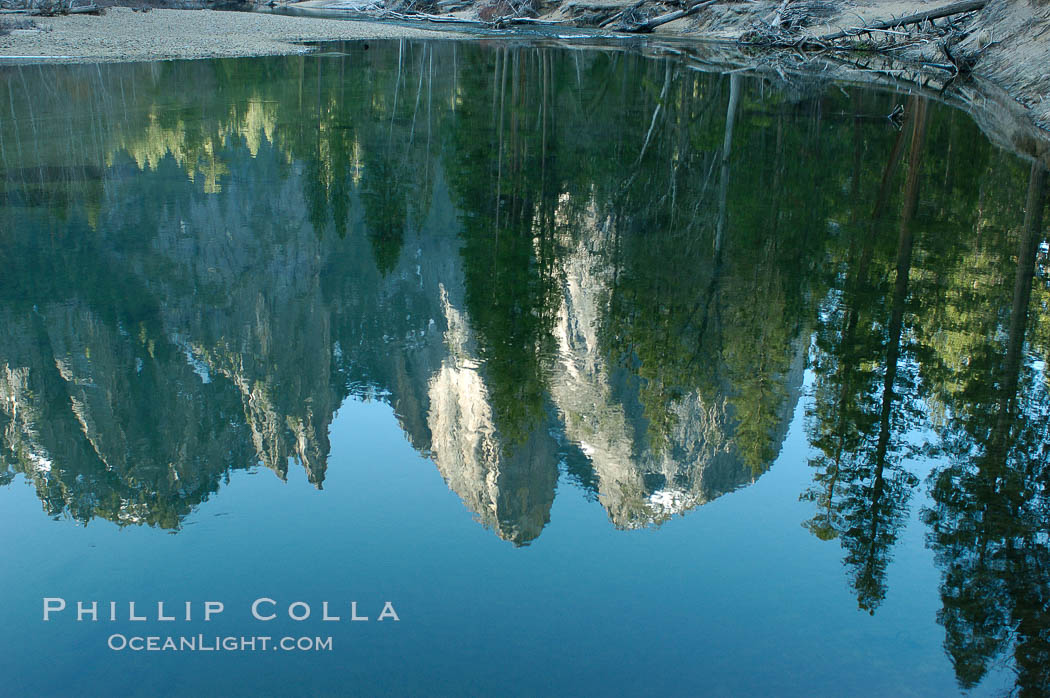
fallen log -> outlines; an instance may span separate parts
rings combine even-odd
[[[51,5],[37,8],[29,11],[29,16],[51,17],[74,14],[82,14],[101,15],[104,9],[94,4],[89,5],[68,7],[63,7]]]
[[[690,7],[661,15],[636,26],[622,29],[621,31],[637,33],[647,33],[662,25],[694,14],[702,9],[715,4],[722,0],[706,0],[694,4]]]
[[[499,28],[508,25],[524,24],[547,25],[559,25],[568,23],[570,20],[547,20],[535,18],[523,17],[507,17],[495,20],[491,23],[494,27]]]
[[[871,31],[892,30],[902,26],[936,20],[958,14],[983,9],[987,4],[989,0],[968,0],[963,2],[959,2],[933,9],[893,19],[881,21],[864,27],[853,28],[816,38],[818,42],[828,42],[850,37]]]
[[[616,6],[612,6],[607,3],[570,0],[563,6],[569,10],[579,10],[604,11],[608,12],[616,10]]]
[[[364,14],[381,18],[391,18],[404,21],[411,20],[420,20],[438,23],[444,23],[467,24],[478,26],[483,26],[487,24],[486,22],[458,17],[437,15],[418,12],[402,13],[384,10],[380,10],[377,14],[366,12],[361,12]]]

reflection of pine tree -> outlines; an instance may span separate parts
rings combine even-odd
[[[950,463],[931,476],[934,505],[923,514],[930,529],[929,540],[944,574],[941,589],[943,608],[938,617],[946,632],[945,646],[953,661],[960,686],[971,689],[984,677],[994,659],[1012,646],[1020,696],[1050,695],[1050,547],[1046,538],[1050,525],[1050,400],[1044,375],[1022,361],[1038,247],[1044,236],[1041,221],[1045,200],[1046,172],[1036,163],[1031,172],[1025,218],[1017,257],[1012,296],[972,314],[983,345],[958,377],[947,375],[939,387],[948,415],[939,434]],[[989,332],[986,324],[990,320],[994,330]]]
[[[433,48],[426,44],[415,46],[402,43],[399,49],[398,73],[393,76],[393,84],[373,85],[371,89],[382,93],[387,100],[382,108],[375,106],[379,98],[373,98],[372,119],[365,121],[362,127],[363,173],[361,184],[361,193],[366,231],[378,269],[384,276],[393,270],[400,257],[405,235],[411,225],[418,229],[427,213],[432,192],[434,164],[437,142],[432,136]],[[401,95],[403,83],[416,86],[415,95]],[[426,111],[420,116],[421,104]],[[418,64],[414,58],[419,52]]]
[[[912,405],[918,387],[907,355],[911,346],[904,330],[914,246],[913,219],[918,205],[918,191],[927,125],[925,101],[916,99],[910,104],[910,154],[906,176],[891,289],[871,282],[871,264],[881,263],[871,235],[851,245],[845,287],[833,298],[817,333],[817,354],[813,363],[817,379],[809,427],[811,442],[819,453],[812,461],[815,484],[802,498],[816,502],[821,511],[805,525],[821,539],[839,536],[860,607],[873,613],[886,595],[885,578],[891,551],[906,517],[908,501],[917,479],[900,466],[903,437],[920,417]],[[889,182],[901,152],[899,139],[882,182]],[[884,196],[880,192],[874,218],[876,227]],[[884,322],[880,309],[888,306],[889,316]]]
[[[406,225],[406,197],[403,178],[404,174],[380,147],[374,152],[370,150],[364,167],[362,196],[366,231],[379,271],[384,275],[393,270],[400,256]]]

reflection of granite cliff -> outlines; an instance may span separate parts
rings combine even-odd
[[[449,302],[447,292],[441,287],[447,329],[445,335],[449,356],[431,381],[429,389],[430,404],[429,425],[434,438],[434,459],[446,482],[478,516],[481,522],[496,531],[499,536],[520,545],[537,537],[548,522],[558,475],[555,443],[544,427],[533,429],[525,441],[512,447],[501,440],[485,383],[473,350],[469,320]]]
[[[22,278],[0,285],[0,422],[7,457],[35,483],[49,512],[173,527],[216,488],[229,470],[261,464],[285,478],[295,460],[318,488],[325,480],[331,418],[347,395],[388,401],[412,445],[433,459],[449,485],[486,526],[519,545],[536,538],[549,519],[560,464],[594,470],[583,475],[618,526],[629,527],[658,522],[751,480],[735,453],[729,386],[716,394],[688,393],[674,402],[666,447],[650,448],[638,396],[639,378],[629,369],[609,362],[596,333],[607,307],[609,242],[591,217],[563,259],[565,284],[557,336],[561,356],[546,378],[551,389],[547,421],[533,426],[516,445],[507,444],[494,411],[466,303],[458,218],[478,212],[454,210],[438,158],[427,150],[424,183],[401,181],[413,205],[384,275],[376,268],[357,174],[339,206],[316,206],[330,161],[289,136],[281,144],[276,102],[254,97],[216,121],[163,109],[150,111],[148,128],[136,129],[117,120],[105,128],[141,135],[114,140],[97,167],[33,169],[33,188],[19,193],[4,179],[4,199],[24,204],[0,250],[27,270],[55,269],[54,279]],[[341,238],[323,223],[338,210],[346,212]],[[356,140],[352,149],[354,171],[369,167]],[[798,370],[784,377],[792,403],[797,396]],[[61,170],[65,179],[55,186],[35,176]],[[335,119],[325,133],[342,132],[343,121]],[[383,144],[398,142],[383,125]]]
[[[239,394],[257,460],[285,478],[290,458],[302,464],[310,481],[319,487],[323,481],[328,450],[328,424],[341,399],[330,386],[331,352],[330,307],[322,291],[321,274],[329,249],[301,215],[303,206],[298,178],[276,179],[263,176],[231,180],[221,196],[198,195],[171,202],[163,211],[150,249],[124,261],[159,300],[166,334],[209,379],[226,378]],[[237,149],[230,165],[243,171],[256,167],[264,173],[276,170],[275,153],[265,149],[256,160],[248,160],[246,151]]]
[[[49,514],[65,512],[83,522],[98,515],[122,523],[145,523],[171,528],[199,502],[216,490],[228,463],[247,464],[248,453],[238,447],[243,441],[243,424],[237,420],[236,405],[201,382],[172,347],[136,337],[100,317],[77,301],[37,307],[23,312],[5,312],[3,318],[0,399],[4,448],[15,460],[15,466],[34,484]]]
[[[331,384],[330,316],[319,281],[324,251],[309,225],[295,225],[295,178],[252,179],[252,187],[231,185],[221,197],[207,195],[182,176],[166,177],[163,170],[124,180],[117,166],[105,183],[108,196],[124,202],[155,198],[156,207],[119,206],[107,208],[96,233],[69,219],[42,266],[65,270],[95,269],[96,274],[79,273],[58,291],[35,279],[22,279],[7,307],[0,352],[4,376],[2,414],[5,446],[23,472],[35,482],[50,513],[66,511],[81,521],[98,515],[125,523],[149,523],[172,527],[214,489],[226,470],[261,463],[285,476],[290,456],[303,464],[309,479],[320,487],[326,466],[329,421],[344,394]],[[19,219],[23,239],[6,241],[15,248],[34,246],[33,236],[55,224],[45,212],[29,211]]]
[[[484,525],[519,545],[536,538],[549,520],[560,463],[577,446],[594,471],[599,499],[616,525],[628,528],[662,521],[752,480],[734,452],[732,411],[725,395],[687,394],[670,407],[674,415],[666,447],[657,452],[646,444],[646,424],[637,403],[638,378],[605,357],[596,334],[606,309],[609,276],[606,232],[591,222],[564,261],[564,295],[556,332],[560,353],[549,380],[556,413],[513,447],[504,442],[494,416],[464,302],[457,218],[439,168],[427,218],[408,231],[398,264],[385,276],[378,274],[361,228],[360,205],[351,207],[352,231],[345,239],[320,235],[303,217],[301,167],[277,177],[282,156],[263,144],[251,155],[239,147],[226,154],[232,176],[217,195],[159,168],[132,179],[116,174],[106,181],[107,195],[122,201],[154,196],[159,206],[104,209],[97,232],[69,229],[94,241],[74,261],[55,259],[58,268],[89,259],[104,272],[91,283],[75,278],[63,299],[6,309],[2,347],[4,442],[51,512],[173,527],[213,490],[228,470],[261,463],[285,478],[291,459],[302,464],[309,480],[320,487],[325,477],[330,419],[347,394],[389,401],[410,442],[433,459],[445,480]],[[793,404],[802,373],[786,375]]]
[[[35,483],[49,513],[173,527],[214,489],[229,469],[261,464],[286,477],[290,459],[302,464],[309,480],[320,487],[325,475],[330,419],[347,393],[388,400],[412,444],[433,457],[469,507],[504,537],[522,543],[538,535],[548,517],[558,471],[549,436],[536,435],[537,446],[499,455],[491,498],[500,508],[495,514],[475,496],[487,477],[454,453],[461,431],[432,438],[432,423],[443,421],[444,394],[432,405],[434,377],[447,366],[445,283],[463,300],[456,215],[439,172],[427,218],[408,234],[399,263],[385,278],[377,272],[364,234],[324,237],[303,219],[302,167],[278,177],[282,156],[263,144],[251,152],[234,146],[223,157],[233,175],[217,193],[171,169],[172,161],[161,159],[151,170],[131,178],[118,161],[103,182],[108,199],[120,201],[154,200],[157,206],[109,206],[88,231],[78,215],[65,222],[64,237],[91,241],[77,250],[58,248],[46,263],[56,268],[87,266],[101,270],[91,281],[74,277],[60,294],[34,290],[29,282],[14,290],[40,303],[14,298],[2,308],[0,411],[5,448],[18,469]],[[53,223],[44,209],[22,217],[20,245],[31,246],[37,233]],[[350,213],[355,233],[361,231],[361,210],[356,201]]]
[[[591,217],[584,225],[587,233],[571,244],[565,263],[564,297],[555,330],[560,350],[552,385],[552,398],[562,417],[567,438],[578,443],[597,474],[598,499],[618,528],[632,528],[659,523],[755,480],[751,469],[741,461],[734,446],[734,423],[728,390],[708,395],[691,390],[670,406],[672,426],[665,446],[657,451],[648,443],[647,426],[638,403],[638,379],[622,366],[612,364],[600,345],[598,334],[606,312],[612,275],[611,233]],[[793,369],[781,379],[788,385],[788,398],[778,410],[775,443],[781,444],[801,388],[806,343],[800,337],[793,346]]]

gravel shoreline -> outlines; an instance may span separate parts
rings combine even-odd
[[[121,7],[113,7],[100,16],[78,15],[50,18],[33,18],[44,30],[16,30],[0,39],[0,65],[4,58],[22,58],[52,62],[102,62],[274,55],[301,53],[308,50],[298,42],[351,39],[433,38],[454,38],[462,35],[451,31],[433,30],[376,22],[297,17],[260,13],[196,10],[157,9],[144,13]]]

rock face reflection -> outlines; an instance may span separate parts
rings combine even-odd
[[[442,285],[441,294],[446,324],[445,342],[449,354],[428,385],[429,410],[427,423],[432,435],[433,458],[449,486],[478,517],[481,522],[492,528],[502,537],[520,544],[536,538],[548,521],[558,475],[555,443],[544,429],[534,429],[522,443],[506,443],[497,426],[485,380],[482,376],[467,317],[452,306]]]
[[[35,483],[48,513],[174,527],[234,469],[262,465],[284,478],[294,462],[318,488],[324,483],[330,419],[348,395],[379,397],[392,404],[410,442],[433,458],[444,479],[482,523],[519,545],[536,538],[548,522],[561,462],[596,495],[617,527],[655,524],[755,479],[776,451],[748,465],[734,439],[739,424],[731,375],[686,373],[664,383],[659,353],[641,356],[634,346],[651,327],[618,327],[610,320],[621,275],[645,284],[649,259],[623,264],[619,248],[655,218],[679,215],[679,203],[631,209],[644,190],[570,162],[579,148],[558,123],[567,91],[554,73],[567,70],[564,57],[551,52],[469,52],[459,72],[435,74],[418,67],[434,59],[432,46],[402,44],[365,54],[354,49],[338,60],[294,59],[230,63],[221,72],[203,65],[116,67],[87,76],[78,69],[48,73],[57,91],[11,93],[13,107],[61,119],[66,98],[106,122],[99,135],[70,124],[70,142],[34,141],[32,120],[5,121],[5,142],[33,145],[28,168],[5,161],[5,216],[14,232],[3,245],[20,270],[4,285],[4,434],[10,463]],[[760,437],[774,444],[782,438],[801,383],[805,336],[796,330],[785,346],[784,368],[769,377],[781,387]],[[665,128],[647,138],[632,172],[658,187],[664,145],[695,165],[714,161],[715,151],[685,152]],[[725,186],[716,213],[693,218],[689,234],[710,239],[728,220]],[[212,88],[201,111],[171,96],[175,87],[191,82]],[[716,80],[690,77],[678,87],[715,103],[725,97]],[[629,90],[619,96],[639,124],[650,119],[651,100]],[[641,77],[655,67],[668,88],[679,72],[634,58],[627,69]],[[661,300],[632,291],[632,315],[648,314]],[[705,300],[707,313],[722,313],[727,300]],[[693,261],[708,268],[715,259],[700,250]],[[616,68],[595,56],[594,71]],[[706,340],[721,342],[716,321]]]
[[[930,493],[920,513],[943,573],[941,621],[962,688],[975,686],[998,656],[1013,651],[1023,692],[1046,694],[1049,639],[1046,606],[1046,285],[1045,174],[995,150],[956,115],[914,96],[899,127],[880,117],[897,105],[897,95],[838,90],[812,94],[793,86],[704,73],[630,54],[382,42],[368,51],[351,44],[330,56],[120,66],[10,69],[0,72],[14,118],[1,117],[0,404],[5,484],[24,474],[50,515],[175,529],[236,470],[263,466],[284,479],[296,467],[319,489],[325,483],[331,419],[346,399],[380,399],[391,405],[408,441],[428,458],[478,521],[517,546],[535,540],[549,522],[558,482],[582,486],[620,529],[656,525],[758,479],[775,461],[801,399],[812,470],[810,532],[838,544],[858,606],[873,614],[882,603],[895,543],[919,493]]]

